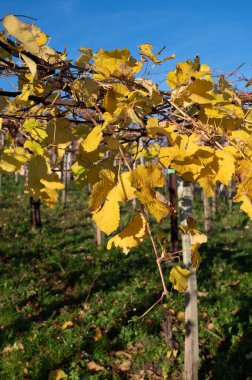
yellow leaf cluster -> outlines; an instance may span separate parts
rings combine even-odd
[[[4,17],[3,22],[4,27],[8,33],[17,39],[23,46],[23,50],[27,51],[34,55],[39,57],[50,63],[54,63],[62,60],[62,56],[49,47],[45,45],[47,38],[46,34],[42,32],[37,26],[25,23],[20,20],[15,16],[11,14],[9,14]]]
[[[41,198],[44,203],[51,208],[54,207],[58,200],[58,195],[57,190],[61,190],[64,189],[64,185],[60,182],[58,177],[56,173],[52,173],[47,159],[43,156],[39,155],[34,155],[30,160],[28,164],[28,177],[26,185],[26,188],[30,196],[33,196],[35,200]]]
[[[111,51],[107,51],[100,49],[97,54],[93,54],[94,61],[93,68],[97,74],[94,75],[94,79],[101,80],[109,78],[112,76],[115,77],[122,77],[129,78],[133,75],[141,70],[142,64],[131,57],[128,49],[116,49]]]
[[[136,169],[132,171],[131,176],[131,181],[132,185],[136,190],[136,196],[158,222],[170,213],[170,208],[165,198],[159,193],[154,190],[154,188],[159,187],[163,187],[165,183],[165,179],[162,173],[161,169],[159,169],[157,165],[153,164],[147,165],[139,165]]]
[[[200,65],[200,70],[196,70],[198,69],[195,64],[191,61],[177,63],[176,70],[172,71],[169,72],[167,76],[167,84],[173,89],[180,87],[182,85],[190,83],[190,81],[191,81],[193,77],[194,79],[199,78],[206,75],[210,73],[210,68],[206,65]]]
[[[184,180],[191,182],[196,181],[202,186],[208,197],[213,196],[216,182],[219,181],[226,185],[233,175],[235,170],[235,158],[228,146],[221,149],[215,150],[208,146],[201,146],[201,136],[196,134],[186,135],[177,135],[176,140],[174,137],[174,133],[169,133],[169,140],[173,142],[172,146],[164,147],[160,147],[159,160],[162,165],[166,167],[170,166],[183,177]]]

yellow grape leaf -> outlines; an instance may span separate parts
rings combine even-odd
[[[41,179],[40,181],[45,187],[46,188],[52,190],[61,190],[65,188],[64,184],[60,182],[58,177],[56,173],[52,173],[46,178],[48,179]]]
[[[220,104],[218,107],[221,111],[225,112],[226,115],[233,118],[237,118],[242,119],[244,118],[244,114],[243,109],[239,106],[232,104],[226,104],[222,106]]]
[[[132,185],[136,190],[135,194],[142,204],[146,206],[148,210],[155,218],[158,222],[164,217],[170,213],[170,208],[167,203],[166,199],[161,197],[161,194],[153,190],[156,187],[163,187],[165,183],[165,179],[161,171],[156,164],[151,164],[146,166],[142,165],[138,166],[131,174],[131,181]]]
[[[172,283],[174,289],[175,289],[179,292],[184,292],[187,290],[188,284],[188,279],[190,275],[191,271],[185,268],[181,268],[180,266],[176,266],[171,269],[170,276],[169,278]]]
[[[154,59],[157,57],[153,54],[152,49],[153,51],[153,45],[151,44],[146,43],[146,44],[139,45],[139,48],[142,54],[150,58]]]
[[[91,167],[92,163],[89,168],[83,165],[80,161],[76,161],[72,166],[72,171],[75,176],[74,180],[77,187],[81,188],[88,184],[94,185],[95,183],[99,182],[100,178],[99,175],[101,170],[104,169],[115,170],[115,167],[113,167],[113,162],[111,161],[103,161],[96,163],[92,166]]]
[[[30,156],[29,155],[25,150],[24,148],[20,147],[14,149],[12,148],[8,148],[4,150],[1,156],[0,165],[1,170],[3,170],[7,172],[19,172],[23,164],[28,161]]]
[[[217,179],[218,179],[217,174],[220,166],[219,165],[220,161],[216,155],[211,162],[203,167],[195,178],[195,179],[200,185],[204,190],[207,197],[212,197],[214,194],[214,189]]]
[[[35,119],[26,119],[22,127],[23,128],[29,133],[34,140],[38,142],[42,142],[47,137],[46,126],[44,125],[39,121]]]
[[[30,24],[29,26],[29,30],[31,31],[34,36],[36,41],[39,46],[45,45],[47,41],[47,36],[46,34],[42,32],[40,28],[34,24]]]
[[[126,112],[127,116],[131,119],[131,122],[140,126],[143,126],[143,122],[142,121],[138,116],[135,111],[132,107],[128,108],[125,107]]]
[[[35,62],[30,58],[24,54],[21,53],[21,56],[28,67],[34,79],[35,75],[36,77],[37,70],[37,66]]]
[[[216,180],[221,182],[222,183],[227,186],[229,181],[230,181],[235,171],[235,158],[225,146],[222,150],[218,150],[217,149],[216,154],[219,159],[218,163],[219,165]]]
[[[76,162],[72,165],[71,169],[76,178],[74,179],[75,183],[78,188],[82,188],[84,186],[89,183],[92,185],[100,180],[99,174],[101,169],[105,169],[116,170],[113,166],[113,162],[105,161],[96,162],[104,155],[98,150],[96,150],[89,153],[84,150],[81,143],[79,149],[79,154],[77,155]]]
[[[198,249],[200,245],[201,244],[197,243],[193,245],[192,245],[190,249],[191,249],[191,260],[192,266],[196,268],[197,271],[198,269],[202,259],[201,258],[200,254],[198,250]]]
[[[203,79],[197,79],[194,81],[188,87],[187,85],[186,92],[190,94],[188,95],[189,99],[196,103],[201,104],[205,104],[212,103],[210,102],[215,99],[214,98],[209,92],[209,90],[210,92],[213,86],[213,82],[211,80]]]
[[[179,87],[191,78],[193,72],[192,67],[192,65],[186,62],[177,63],[176,70],[172,71],[169,72],[167,76],[167,83],[170,87],[172,90],[178,87]]]
[[[94,184],[89,200],[89,206],[91,211],[94,212],[101,208],[106,200],[107,196],[109,192],[115,185],[115,176],[114,172],[108,169],[102,169],[99,174],[99,176],[101,180],[98,182]]]
[[[207,118],[215,118],[213,119],[218,118],[216,119],[220,118],[221,119],[225,117],[226,115],[226,113],[218,109],[213,106],[208,105],[207,107],[204,107],[204,112]]]
[[[147,187],[146,188],[142,188],[142,190],[141,191],[137,191],[136,195],[142,204],[146,206],[148,210],[157,221],[159,222],[166,216],[170,214],[170,208],[166,199],[158,192],[156,192],[151,189]]]
[[[50,371],[48,380],[60,380],[68,377],[68,376],[64,371],[60,369],[58,369]]]
[[[187,219],[187,224],[186,226],[182,225],[179,226],[180,228],[185,234],[189,234],[191,238],[191,245],[200,244],[207,242],[207,236],[199,231],[197,228],[195,219],[194,218],[189,216]]]
[[[3,24],[8,33],[14,37],[22,43],[23,49],[43,59],[47,62],[52,64],[58,62],[64,58],[64,55],[57,53],[51,48],[45,44],[47,40],[47,37],[36,25],[24,23],[15,16],[11,14],[7,14],[3,20]]]
[[[47,35],[45,33],[41,32],[40,32],[36,34],[35,37],[36,41],[39,46],[45,45],[47,41]]]
[[[236,167],[236,173],[239,175],[240,183],[237,189],[237,193],[246,193],[251,199],[252,197],[252,161],[249,159],[244,159],[239,162],[239,166]]]
[[[30,192],[30,195],[33,195],[35,199],[37,199],[41,198],[42,202],[50,208],[54,208],[55,206],[58,202],[58,194],[56,190],[47,188],[43,188],[39,191],[35,189],[33,192]]]
[[[122,202],[126,202],[135,198],[135,188],[131,186],[131,173],[129,172],[120,172],[118,176],[118,183],[115,188],[111,191],[113,198],[119,202],[122,201]]]
[[[151,188],[159,187],[163,187],[165,184],[165,178],[163,174],[161,169],[156,165],[158,164],[150,164],[148,165],[140,165],[135,169],[132,171],[131,176],[131,182],[133,187],[140,190],[145,187],[148,186]]]
[[[115,176],[114,172],[108,169],[102,169],[100,172],[100,176],[101,180],[95,183],[89,201],[90,209],[93,213],[93,220],[102,231],[109,235],[118,228],[120,220],[120,211],[119,202],[121,201],[125,202],[133,198],[135,189],[131,186],[130,179],[130,173],[128,172],[121,173],[118,177],[118,182],[119,183],[115,184]]]
[[[144,239],[146,235],[146,221],[143,215],[139,214],[134,216],[125,229],[123,229],[120,233],[116,235],[108,241],[107,248],[108,249],[110,250],[113,246],[121,248],[123,251],[123,253],[127,254],[130,250],[130,249],[134,247],[138,247]]]
[[[69,321],[64,322],[61,327],[62,330],[64,330],[68,328],[73,326],[73,322],[69,320]]]
[[[48,136],[48,144],[53,145],[61,145],[65,146],[70,144],[72,140],[72,135],[70,127],[70,122],[68,119],[62,118],[57,118],[55,122],[49,123],[46,129]]]
[[[42,201],[49,207],[54,207],[58,200],[58,196],[57,189],[63,189],[64,185],[60,182],[58,177],[56,173],[51,173],[48,161],[44,156],[34,155],[29,162],[28,167],[28,177],[26,185],[26,189],[32,197],[33,195],[35,199],[39,199],[41,197]]]
[[[96,104],[99,92],[99,87],[95,81],[93,79],[89,78],[86,78],[82,79],[76,79],[73,84],[72,89],[73,95],[76,100],[84,102],[87,107],[91,107],[95,105]]]
[[[84,166],[77,160],[72,166],[71,169],[74,175],[74,181],[77,188],[81,188],[88,184],[87,179],[88,169]],[[99,173],[101,169],[100,166],[97,174],[96,172],[96,180],[93,182],[89,181],[89,183],[93,184],[98,181],[99,181]]]
[[[195,62],[190,61],[178,63],[175,70],[168,73],[166,81],[172,90],[176,89],[174,88],[178,88],[182,85],[190,83],[191,79],[196,79],[206,75],[210,74],[210,69],[207,65],[203,64],[201,65],[197,63],[197,59],[195,59]]]
[[[30,161],[28,165],[28,181],[27,183],[28,189],[40,189],[44,187],[40,181],[41,178],[46,178],[48,174],[49,170],[49,166],[44,156],[33,156]]]
[[[172,56],[159,60],[155,54],[153,52],[153,45],[148,43],[138,46],[142,54],[147,57],[151,59],[154,62],[152,63],[158,64],[169,60],[175,58],[175,57],[174,53]]]
[[[97,149],[99,145],[103,138],[102,127],[101,125],[96,125],[88,135],[85,140],[81,143],[85,151],[89,153]]]
[[[25,145],[24,143],[24,148],[27,149],[33,153],[33,154],[38,155],[43,155],[44,153],[42,146],[37,142],[34,140],[26,140]]]
[[[76,61],[76,65],[85,67],[88,64],[92,57],[92,49],[88,48],[81,48],[77,49],[82,53],[77,59]]]
[[[93,77],[96,80],[102,80],[110,77],[111,75],[119,77],[124,77],[129,78],[136,73],[140,71],[142,66],[141,62],[136,61],[133,57],[131,57],[128,49],[119,49],[108,51],[101,49],[95,54],[93,56],[95,62],[93,68],[96,73]]]
[[[150,97],[152,97],[154,93],[156,93],[158,92],[158,88],[156,83],[149,79],[137,78],[136,77],[135,82],[141,84],[144,88],[148,90]]]
[[[108,235],[109,235],[113,232],[119,227],[120,217],[120,210],[118,202],[113,199],[109,194],[106,199],[104,204],[100,210],[99,209],[93,213],[93,219],[97,226],[104,232]]]
[[[143,156],[149,159],[157,158],[160,150],[160,148],[159,144],[155,142],[156,143],[151,144],[150,143],[146,149],[143,149]]]
[[[7,32],[14,37],[23,44],[25,50],[35,55],[39,55],[39,46],[32,32],[29,27],[29,24],[25,23],[21,21],[15,16],[11,14],[9,14],[4,17],[3,21],[3,25]]]
[[[211,161],[214,154],[213,150],[209,147],[199,146],[200,140],[199,135],[193,134],[190,136],[179,134],[173,131],[172,126],[170,129],[171,131],[168,136],[170,142],[173,146],[165,147],[161,147],[159,154],[159,160],[163,166],[168,167],[172,164],[172,168],[176,170],[180,175],[184,177],[186,172],[191,173],[192,179],[183,178],[186,180],[191,180],[196,179],[196,175],[198,175],[202,167],[201,168],[202,163],[206,164],[206,160],[209,161],[209,156]]]
[[[208,105],[204,108],[204,112],[205,114],[208,118],[212,118],[221,119],[227,117],[235,119],[243,119],[244,115],[244,113],[243,109],[239,106],[232,104],[218,104],[218,103],[211,107]],[[227,129],[231,129],[233,128],[229,128]]]
[[[159,160],[162,165],[166,168],[168,168],[173,160],[180,152],[179,148],[176,144],[175,146],[169,147],[161,147],[160,149],[159,156]]]
[[[61,61],[65,58],[65,54],[61,54],[56,52],[55,50],[50,47],[46,45],[42,45],[44,46],[40,46],[39,53],[39,55],[38,56],[47,62],[51,64],[53,64],[57,63]]]
[[[234,203],[235,202],[242,202],[241,206],[240,207],[244,212],[248,214],[249,217],[252,221],[252,200],[247,194],[240,192],[233,198]]]
[[[166,123],[163,125],[161,123],[160,125],[157,117],[153,117],[148,119],[146,128],[148,136],[152,137],[154,139],[157,134],[161,134],[169,136],[170,132],[169,125],[170,124]]]
[[[126,99],[126,98],[130,92],[126,85],[122,84],[123,83],[115,82],[117,83],[113,83],[111,88],[107,91],[104,97],[103,104],[104,108],[110,113],[113,114],[115,110],[121,106],[122,106],[121,102]]]

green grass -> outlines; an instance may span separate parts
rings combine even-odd
[[[98,249],[94,243],[92,222],[87,209],[87,195],[85,191],[70,190],[66,207],[59,205],[53,210],[42,207],[42,227],[36,234],[29,231],[28,197],[22,194],[22,182],[15,184],[12,178],[3,177],[0,201],[1,214],[0,218],[1,238],[0,246],[1,264],[0,290],[1,294],[0,333],[1,344],[0,379],[13,380],[29,379],[43,380],[48,378],[50,370],[63,369],[70,380],[97,379],[182,379],[183,365],[184,321],[176,316],[184,309],[184,297],[171,290],[171,299],[158,306],[143,319],[137,318],[143,313],[159,298],[162,288],[149,241],[126,256],[117,250],[106,251],[105,247]],[[222,201],[214,232],[209,237],[209,242],[201,248],[203,261],[198,274],[199,298],[200,356],[201,363],[200,379],[243,380],[252,379],[251,338],[251,313],[249,301],[251,297],[251,262],[252,224],[236,206],[232,214],[228,214]],[[172,343],[177,352],[176,357],[167,357],[170,351],[165,339],[165,332],[161,325],[162,320],[172,331]],[[201,226],[203,221],[201,201],[196,199],[196,213]],[[88,369],[91,361],[105,368],[97,372]],[[74,325],[62,331],[62,325],[69,320]],[[167,225],[163,222],[159,228],[169,233]],[[124,209],[124,219],[130,217]],[[169,289],[168,270],[166,276]]]

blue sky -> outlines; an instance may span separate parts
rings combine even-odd
[[[52,36],[50,46],[61,51],[66,48],[69,54],[69,58],[76,58],[78,54],[78,47],[90,47],[95,51],[99,48],[110,49],[128,47],[131,51],[133,56],[137,56],[137,45],[144,43],[152,43],[157,51],[166,46],[167,55],[176,53],[176,59],[165,64],[161,71],[174,69],[175,63],[193,57],[198,53],[202,63],[207,63],[211,68],[230,72],[242,63],[246,63],[238,72],[252,78],[252,51],[251,47],[252,33],[251,21],[252,7],[252,0],[212,0],[208,1],[204,0],[172,0],[126,0],[122,2],[114,0],[39,0],[1,0],[0,7],[1,18],[8,13],[23,14],[37,19],[36,24],[40,26],[43,31]],[[156,74],[160,78],[162,74]]]

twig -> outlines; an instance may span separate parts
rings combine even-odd
[[[228,78],[235,74],[245,63],[243,63],[239,65],[235,70],[230,73],[227,77]]]
[[[170,294],[169,293],[166,287],[165,280],[164,282],[164,277],[162,269],[161,264],[160,265],[161,260],[159,257],[157,248],[151,232],[150,226],[147,217],[146,212],[144,212],[144,216],[147,224],[147,230],[151,241],[156,258],[156,261],[160,275],[163,287],[163,293],[166,295]]]
[[[164,291],[161,296],[149,309],[140,316],[138,317],[141,318],[142,318],[148,314],[155,306],[161,302],[166,294],[165,293]]]
[[[84,304],[86,304],[90,296],[92,288],[94,287],[94,284],[97,279],[99,276],[99,274],[96,274],[91,283],[89,288],[88,293],[84,302]]]

